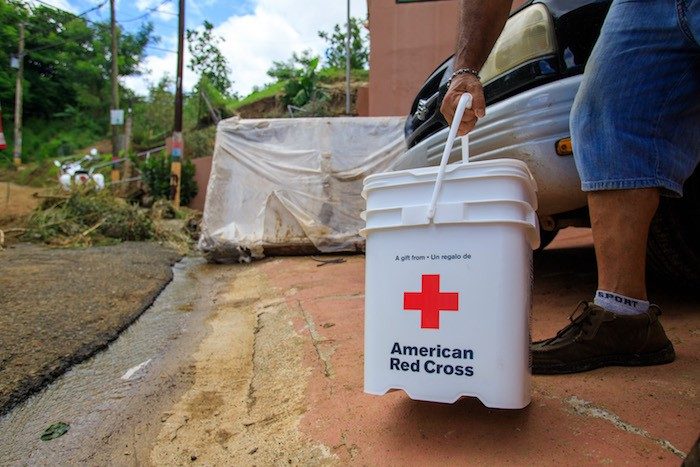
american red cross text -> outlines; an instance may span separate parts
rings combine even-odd
[[[422,275],[422,288],[421,292],[404,292],[404,310],[417,310],[421,311],[421,329],[439,329],[440,325],[440,311],[458,311],[458,292],[440,292],[440,275]]]

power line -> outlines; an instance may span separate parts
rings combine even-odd
[[[177,54],[178,52],[177,51],[163,48],[161,48],[154,46],[147,45],[146,48],[154,50],[162,51],[166,52],[173,53]]]
[[[87,10],[86,10],[78,15],[76,16],[81,17],[93,11],[99,10],[100,9],[107,4],[109,0],[104,0],[103,2],[96,6]]]
[[[104,24],[95,22],[87,18],[82,16],[90,12],[95,10],[97,8],[92,8],[78,15],[63,9],[54,6],[42,0],[33,0],[33,1],[41,4],[52,9],[72,16],[76,18],[82,19],[87,22],[94,25],[99,26],[105,26]],[[106,4],[108,0],[99,5],[99,9]]]
[[[144,18],[148,16],[154,12],[159,11],[157,12],[161,13],[172,14],[176,16],[178,15],[170,12],[160,11],[157,10],[160,8],[160,7],[171,1],[169,0],[163,0],[160,4],[154,7],[149,9],[143,14],[137,17],[119,21],[121,23],[137,21],[138,20]]]
[[[158,13],[174,16],[178,16],[178,14],[176,13],[164,10],[157,10]]]
[[[93,21],[84,16],[89,13],[100,9],[107,4],[110,0],[104,0],[99,4],[79,14],[75,14],[66,10],[54,6],[42,0],[32,0],[54,10],[67,14],[85,21],[96,26],[105,27],[107,25]],[[64,45],[67,41],[65,40],[55,44],[51,44],[31,49],[25,51],[25,55],[30,53],[44,50]],[[149,15],[171,0],[164,0],[157,6],[150,9],[145,13],[138,17],[123,21],[124,22],[134,21],[145,17]],[[178,53],[174,51],[163,49],[163,51]]]
[[[101,3],[78,14],[73,13],[55,6],[48,3],[42,0],[32,0],[34,1],[48,7],[56,10],[61,11],[76,17],[82,17],[87,14],[93,11],[98,10],[107,4],[109,0],[105,0]]]

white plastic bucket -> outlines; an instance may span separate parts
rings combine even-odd
[[[392,389],[402,389],[413,399],[451,403],[463,396],[475,396],[488,407],[518,409],[530,403],[529,321],[532,277],[532,249],[539,247],[539,230],[536,214],[536,185],[525,164],[516,160],[502,159],[475,163],[455,164],[449,167],[419,169],[374,175],[365,179],[363,195],[367,201],[366,227],[361,233],[366,236],[365,371],[365,392],[381,396]],[[445,151],[452,148],[454,133]]]

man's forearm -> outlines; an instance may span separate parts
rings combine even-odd
[[[503,28],[510,11],[512,0],[460,0],[460,15],[455,63],[455,70],[464,67],[468,67],[476,70],[480,69],[491,51]]]

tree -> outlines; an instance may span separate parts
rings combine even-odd
[[[4,103],[13,102],[16,71],[10,67],[10,56],[16,54],[20,21],[25,23],[26,35],[24,65],[24,115],[25,119],[24,152],[30,159],[57,154],[57,147],[63,148],[58,153],[65,153],[91,143],[105,135],[109,127],[110,65],[110,33],[108,23],[96,23],[62,10],[39,4],[29,7],[25,2],[13,0],[0,0],[0,99]],[[139,74],[147,44],[158,40],[152,36],[153,26],[146,22],[136,33],[121,32],[119,48],[119,68],[121,77]]]
[[[19,36],[17,24],[26,19],[26,11],[12,3],[0,0],[0,101],[6,104],[7,107],[12,108],[8,103],[13,101],[16,70],[10,67],[10,60],[11,56],[17,53],[18,36]]]
[[[172,124],[174,116],[174,109],[173,105],[174,95],[173,91],[174,83],[173,78],[166,74],[156,84],[149,86],[148,95],[146,99],[135,103],[133,107],[134,114],[133,135],[135,144],[149,145],[153,145],[163,140],[166,136],[172,132]]]
[[[0,0],[0,94],[0,100],[13,100],[15,71],[9,67],[9,57],[16,53],[19,21],[26,22],[25,90],[25,114],[29,117],[50,117],[76,108],[94,118],[108,119],[110,66],[110,36],[108,23],[88,23],[85,19],[64,11],[39,5],[30,9],[22,3]],[[145,23],[136,34],[122,32],[119,47],[119,63],[120,77],[140,74],[139,65],[143,59],[146,45],[153,40],[151,23]]]
[[[318,33],[319,37],[327,41],[328,46],[325,52],[326,66],[330,68],[345,68],[346,64],[346,25],[335,24],[332,32],[320,31]],[[351,35],[350,46],[350,61],[351,69],[364,69],[368,63],[369,51],[367,43],[366,35],[363,35],[361,28],[361,20],[358,18],[350,18],[350,31]]]
[[[188,65],[189,69],[199,74],[200,78],[205,77],[212,86],[224,95],[228,95],[232,82],[229,78],[230,70],[226,59],[221,52],[218,46],[223,40],[223,38],[214,34],[213,31],[214,25],[205,20],[203,23],[203,30],[193,29],[188,29],[186,33],[188,44],[188,49],[192,56]]]
[[[283,100],[285,104],[290,104],[300,108],[310,102],[313,102],[327,98],[325,94],[318,86],[318,75],[316,71],[320,61],[320,57],[313,54],[311,50],[307,49],[300,53],[294,52],[291,58],[285,61],[274,61],[272,67],[266,72],[270,76],[285,83]]]
[[[292,57],[285,61],[273,61],[273,65],[267,72],[268,76],[275,78],[279,81],[287,80],[295,76],[299,69],[307,69],[315,59],[318,65],[318,57],[312,54],[312,50],[308,49],[301,52],[302,53],[293,52]]]

